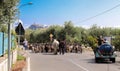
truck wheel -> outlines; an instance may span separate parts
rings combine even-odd
[[[109,60],[113,62],[111,63],[115,63],[115,61],[116,63],[115,58],[112,58]]]
[[[95,62],[98,63],[99,61],[99,59],[97,58],[95,58]]]

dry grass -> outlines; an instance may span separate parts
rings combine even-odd
[[[26,65],[26,61],[25,60],[22,60],[18,61],[13,65],[12,70],[13,71],[22,71],[22,70]]]

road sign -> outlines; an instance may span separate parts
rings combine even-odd
[[[24,35],[25,33],[25,31],[21,23],[19,23],[15,30],[16,34],[19,35]]]

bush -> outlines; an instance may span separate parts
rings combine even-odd
[[[90,47],[94,50],[97,46],[97,39],[91,36],[88,36],[87,39],[87,41]]]
[[[115,39],[112,40],[114,47],[115,45],[115,50],[119,50],[120,52],[120,43],[119,45],[120,41],[120,36],[116,36]]]
[[[21,55],[17,55],[17,61],[23,60],[27,59],[25,57]]]

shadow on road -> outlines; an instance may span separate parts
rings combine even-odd
[[[120,66],[120,61],[116,61],[115,65]]]
[[[54,55],[56,54],[50,53],[41,53],[44,55]]]
[[[95,61],[94,59],[85,59],[83,60],[87,62],[85,63],[93,63],[94,65]]]
[[[85,63],[97,64],[114,64],[110,61],[101,61],[97,63],[96,63],[94,58],[92,59],[85,59],[83,60],[87,62]]]

